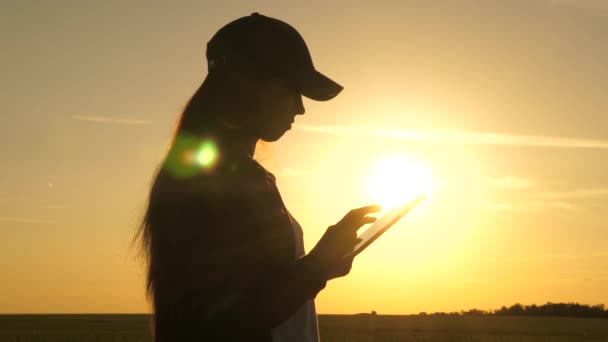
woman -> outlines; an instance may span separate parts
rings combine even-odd
[[[183,111],[170,149],[156,176],[150,194],[147,211],[140,231],[148,258],[147,286],[154,303],[155,341],[319,341],[313,298],[326,286],[326,281],[349,274],[353,259],[345,256],[357,244],[356,229],[376,219],[365,215],[380,210],[376,205],[352,210],[338,223],[329,227],[318,243],[308,254],[304,254],[301,228],[285,208],[272,175],[252,158],[258,141],[276,141],[290,128],[296,115],[304,114],[302,95],[320,101],[332,99],[343,88],[315,70],[305,42],[296,30],[284,22],[255,13],[230,23],[218,31],[207,45],[208,74]]]

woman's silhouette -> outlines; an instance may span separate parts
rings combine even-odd
[[[276,141],[290,128],[296,115],[304,114],[302,95],[320,101],[330,100],[343,88],[315,70],[305,42],[295,29],[282,21],[254,13],[230,23],[218,31],[207,45],[208,74],[183,111],[170,148],[154,179],[144,220],[139,231],[148,260],[147,288],[154,306],[154,333],[156,341],[318,341],[318,334],[314,298],[325,286],[328,280],[349,274],[353,259],[342,257],[357,244],[356,229],[376,219],[365,215],[380,210],[375,205],[352,210],[338,223],[330,227],[309,254],[304,254],[301,228],[285,208],[273,176],[252,158],[257,140]]]

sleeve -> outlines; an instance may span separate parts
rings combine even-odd
[[[203,325],[208,329],[235,329],[256,331],[271,329],[285,320],[307,301],[314,298],[327,284],[320,270],[319,260],[312,256],[306,255],[289,263],[277,263],[276,254],[272,254],[272,247],[281,242],[281,237],[271,225],[272,221],[259,220],[253,210],[268,210],[266,201],[260,200],[252,207],[250,201],[256,200],[244,194],[240,188],[222,187],[221,191],[202,193],[198,191],[182,205],[183,213],[180,218],[190,233],[181,235],[190,239],[182,243],[188,264],[186,279],[191,285],[189,301],[201,318]]]

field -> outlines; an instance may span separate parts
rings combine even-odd
[[[570,341],[608,341],[608,320],[604,319],[541,317],[469,316],[423,316],[319,315],[319,325],[322,342],[394,341],[423,342],[443,341],[516,342],[539,341],[555,342]],[[121,342],[150,342],[149,329],[149,316],[145,315],[0,315],[0,342],[13,342],[98,342],[102,341]]]

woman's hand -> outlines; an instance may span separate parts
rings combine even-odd
[[[344,257],[347,254],[352,251],[360,240],[357,237],[357,230],[364,225],[376,221],[375,217],[365,216],[369,214],[377,212],[381,210],[380,206],[376,205],[372,205],[352,210],[343,217],[339,222],[334,225],[329,227],[316,245],[308,254],[317,258],[319,262],[321,269],[327,281],[328,280],[347,275],[350,271],[354,256]]]

